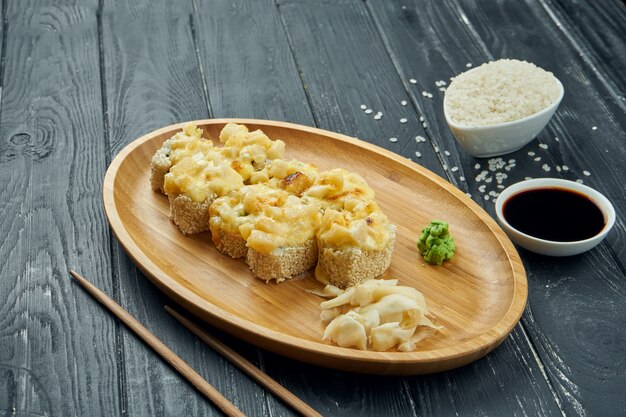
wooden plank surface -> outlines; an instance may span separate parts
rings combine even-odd
[[[464,7],[469,20],[476,22],[476,32],[486,40],[497,30],[500,41],[493,49],[496,56],[519,55],[553,69],[556,76],[562,80],[567,94],[548,132],[551,137],[544,142],[550,146],[550,158],[568,165],[571,172],[591,171],[591,176],[580,176],[587,184],[603,193],[612,201],[618,215],[614,232],[595,250],[568,260],[546,260],[531,256],[525,257],[534,273],[531,283],[546,288],[530,299],[529,332],[535,343],[568,413],[605,415],[626,413],[626,401],[619,386],[626,375],[626,362],[615,363],[614,357],[626,357],[626,334],[621,327],[626,320],[626,307],[621,301],[626,291],[624,267],[626,259],[625,235],[626,191],[622,179],[626,177],[626,149],[623,138],[626,127],[625,106],[605,82],[606,76],[581,57],[568,38],[558,31],[545,9],[535,2],[507,2],[506,12],[490,7]],[[539,29],[543,36],[537,36],[536,32],[524,31],[530,24]],[[486,17],[494,24],[488,29],[480,21]]]
[[[604,78],[617,92],[621,92],[621,99],[625,101],[624,92],[626,88],[626,49],[624,45],[624,33],[626,33],[626,8],[623,1],[616,0],[587,1],[583,0],[540,0],[539,2],[554,23],[580,55],[581,59],[588,61],[591,68],[597,68],[597,74]]]
[[[548,129],[524,149],[503,159],[517,162],[503,182],[505,186],[525,177],[556,176],[581,180],[606,194],[619,211],[616,229],[598,249],[576,258],[552,259],[520,251],[528,270],[530,306],[512,336],[484,360],[455,371],[424,378],[387,378],[358,376],[317,368],[261,351],[210,329],[325,415],[626,415],[626,401],[619,390],[626,375],[625,307],[626,243],[624,236],[626,149],[623,145],[624,125],[625,6],[617,0],[584,1],[540,0],[488,2],[407,0],[402,2],[342,0],[338,2],[291,0],[237,2],[200,0],[176,2],[61,1],[56,5],[43,1],[0,0],[0,75],[0,276],[0,416],[64,415],[220,415],[209,404],[67,279],[66,269],[73,266],[118,300],[193,366],[251,415],[292,415],[292,411],[254,385],[161,312],[167,298],[147,281],[112,238],[101,208],[100,185],[108,160],[127,143],[147,131],[170,123],[209,116],[237,116],[284,120],[331,129],[387,147],[428,167],[471,194],[491,213],[496,183],[475,180],[484,169],[493,177],[487,160],[474,159],[459,150],[441,115],[442,94],[434,84],[489,59],[512,56],[527,58],[552,71],[565,83],[566,98]],[[368,116],[359,107],[362,103],[375,110]],[[419,134],[429,142],[410,141]],[[380,120],[372,119],[377,110],[384,113]],[[427,126],[424,131],[418,117],[424,116]]]
[[[205,118],[209,115],[193,38],[191,2],[132,2],[106,0],[102,6],[102,54],[105,78],[106,101],[111,151],[113,155],[134,139],[160,127],[177,122]],[[113,248],[115,272],[121,304],[228,398],[243,410],[265,416],[264,400],[265,392],[217,354],[199,343],[196,338],[163,311],[163,306],[171,301],[142,274],[115,240]],[[201,396],[172,369],[133,335],[123,330],[123,364],[124,408],[129,415],[222,415],[219,411]],[[229,344],[250,354],[255,351],[231,337],[221,335]]]
[[[339,4],[281,3],[280,10],[311,102],[319,122],[331,129],[344,129],[344,133],[354,135],[350,129],[360,132],[381,132],[379,137],[361,137],[390,149],[395,145],[384,138],[410,124],[401,125],[398,118],[405,117],[412,122],[411,136],[406,132],[397,135],[405,142],[417,145],[423,156],[417,161],[421,164],[428,162],[438,174],[458,180],[457,174],[443,170],[438,161],[439,157],[448,159],[441,144],[415,143],[413,137],[417,135],[428,136],[419,124],[419,117],[412,106],[400,106],[401,100],[410,100],[409,96],[421,96],[422,88],[408,81],[424,71],[420,66],[413,74],[399,77],[363,2],[356,1]],[[497,413],[558,415],[560,412],[519,328],[502,346],[487,358],[463,369],[425,378],[403,378],[401,393],[413,397],[412,411],[418,415],[449,415],[469,409],[478,414],[492,415]],[[480,397],[472,397],[470,388],[487,372],[492,374],[485,392],[516,392],[524,406],[515,401],[484,402]],[[341,86],[352,94],[357,93],[367,101],[379,103],[386,116],[376,122],[362,113],[356,100],[336,86]],[[324,380],[342,378],[334,375],[315,378],[320,383],[309,389],[324,389]],[[443,399],[439,402],[424,395],[435,390]],[[356,414],[362,405],[355,401],[348,412]],[[388,404],[373,404],[378,407],[373,415],[381,413]],[[371,383],[370,387],[375,391],[375,380],[364,380]],[[436,155],[434,146],[441,147]],[[358,120],[350,125],[346,120]]]
[[[0,130],[0,230],[1,306],[0,323],[0,414],[26,416],[59,416],[82,415],[115,416],[120,415],[117,366],[115,360],[115,322],[79,288],[70,282],[68,268],[77,268],[108,292],[112,291],[110,269],[109,237],[100,197],[102,173],[106,167],[106,151],[102,137],[103,127],[99,75],[96,5],[87,1],[80,5],[41,5],[33,1],[9,1],[6,6],[5,46],[3,53],[2,104]]]
[[[620,212],[624,202],[624,188],[618,183],[624,176],[624,150],[620,137],[624,121],[610,95],[597,92],[605,88],[576,53],[565,37],[560,36],[543,9],[532,1],[533,7],[517,2],[480,4],[448,2],[445,7],[431,7],[430,3],[416,2],[405,8],[380,1],[368,3],[402,72],[421,66],[425,69],[424,85],[432,85],[434,79],[444,79],[464,70],[467,63],[478,64],[489,59],[510,56],[525,58],[553,71],[565,83],[566,97],[554,120],[535,142],[506,158],[516,158],[517,167],[508,172],[507,185],[526,176],[561,176],[572,179],[581,179],[606,194]],[[624,375],[623,366],[612,370],[605,361],[590,352],[605,351],[607,359],[623,351],[623,334],[619,329],[626,313],[618,301],[624,290],[622,259],[623,226],[618,225],[608,241],[596,250],[578,257],[563,259],[546,258],[521,252],[529,274],[529,308],[523,322],[548,371],[549,379],[567,412],[585,412],[603,414],[607,405],[601,398],[611,397],[613,406],[624,407],[616,386],[617,380]],[[443,127],[432,136],[442,146],[457,148],[438,108],[441,102],[429,109],[425,105],[427,118],[438,120],[433,125]],[[474,196],[484,199],[474,176],[486,167],[486,161],[467,157],[459,149],[458,154],[465,170],[474,173],[468,187]],[[564,323],[582,323],[608,329],[601,337],[595,332],[570,332]],[[582,172],[600,166],[606,167],[587,177]],[[556,166],[568,165],[569,170],[558,172]],[[492,204],[483,201],[487,210],[493,212]],[[552,170],[548,173],[542,169],[544,162]],[[570,346],[585,346],[581,351]],[[588,352],[581,361],[581,352]],[[597,124],[598,132],[590,129]],[[480,168],[473,170],[475,164],[480,164]],[[420,55],[410,53],[417,50]]]
[[[195,8],[196,37],[213,117],[231,117],[269,119],[313,125],[314,120],[288,44],[272,1],[266,0],[232,2],[224,0],[193,0]]]
[[[393,65],[375,28],[363,7],[358,7],[351,2],[335,4],[290,3],[285,1],[279,6],[295,58],[319,127],[358,138],[390,150],[413,160],[443,177],[448,173],[443,170],[438,156],[429,142],[417,142],[415,138],[426,136],[418,115],[409,102],[410,98]],[[366,105],[366,110],[361,109],[361,105]],[[376,119],[378,113],[382,118]]]

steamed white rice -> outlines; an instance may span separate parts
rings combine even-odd
[[[485,126],[518,120],[538,112],[548,107],[558,99],[559,93],[558,83],[553,74],[525,61],[502,59],[484,64],[472,70],[460,74],[453,79],[445,94],[446,111],[454,123],[465,126]]]

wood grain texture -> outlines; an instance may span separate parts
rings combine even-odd
[[[78,265],[121,301],[208,378],[216,376],[235,403],[257,415],[292,415],[291,411],[261,391],[159,310],[168,299],[144,277],[109,235],[98,197],[110,146],[114,154],[132,139],[168,123],[206,117],[208,101],[219,115],[289,120],[323,127],[374,141],[392,136],[351,102],[356,90],[369,102],[394,103],[402,96],[373,34],[367,17],[344,19],[312,12],[314,23],[288,24],[271,1],[132,2],[132,6],[104,0],[100,11],[101,79],[97,74],[98,49],[95,34],[96,2],[0,0],[3,5],[0,114],[0,300],[0,415],[214,415],[219,413],[138,341],[116,325],[79,290],[65,284],[65,269]],[[391,2],[365,1],[412,105],[428,124],[425,137],[441,151],[437,157],[456,173],[433,166],[492,212],[478,186],[487,185],[486,192],[499,190],[474,178],[489,165],[460,153],[440,114],[441,102],[434,83],[466,69],[465,64],[502,56],[526,56],[549,69],[560,68],[571,100],[540,138],[512,156],[518,163],[504,183],[508,185],[527,176],[562,176],[598,187],[615,203],[624,204],[623,172],[624,92],[623,2],[540,0],[521,2]],[[485,359],[457,370],[428,377],[392,378],[361,376],[316,367],[264,352],[213,329],[209,329],[325,415],[599,415],[626,415],[619,389],[624,378],[624,257],[623,210],[620,223],[603,246],[581,257],[557,260],[520,251],[529,272],[531,306],[512,335]],[[290,16],[307,19],[310,7],[333,11],[335,3],[362,5],[361,1],[279,0],[281,11],[297,3],[307,7]],[[348,49],[351,60],[365,63],[359,68],[348,62],[346,72],[332,62],[317,61],[318,49],[331,58]],[[280,26],[291,31],[324,31],[297,43],[316,47],[301,51]],[[386,73],[381,75],[367,63],[369,55]],[[346,22],[348,27],[329,26],[324,20]],[[420,96],[423,89],[435,94],[432,101]],[[559,173],[554,168],[566,164],[571,170]],[[361,36],[345,36],[351,29]],[[130,397],[120,395],[129,386]],[[554,404],[550,389],[558,393]]]
[[[566,92],[559,109],[539,140],[549,147],[545,158],[552,170],[541,176],[562,176],[568,179],[580,179],[609,198],[615,207],[617,216],[616,231],[626,229],[626,190],[622,180],[626,175],[626,150],[621,136],[626,129],[626,104],[618,91],[613,90],[606,82],[606,77],[586,60],[582,59],[575,47],[563,33],[557,29],[545,8],[533,1],[510,3],[503,6],[467,4],[463,9],[466,17],[475,23],[475,32],[489,48],[490,54],[495,57],[521,57],[550,70],[562,81]],[[613,232],[609,235],[604,250],[613,251],[617,260],[622,266],[626,265],[626,234]],[[555,166],[564,164],[570,168],[567,172],[555,172]],[[604,167],[597,172],[592,172],[591,166]],[[539,31],[528,29],[532,25],[541,27]],[[588,171],[591,176],[585,176],[584,171]],[[482,24],[486,20],[490,21],[489,25]]]
[[[623,141],[623,133],[626,129],[625,105],[607,83],[599,68],[591,67],[589,62],[581,58],[576,48],[562,32],[557,30],[545,8],[534,2],[506,2],[506,12],[490,7],[463,7],[469,20],[477,22],[488,16],[492,25],[477,24],[475,31],[492,45],[495,56],[520,55],[554,70],[555,75],[562,80],[567,94],[547,131],[550,136],[546,141],[552,161],[564,163],[587,184],[605,194],[613,202],[619,219],[614,230],[600,247],[583,255],[564,262],[559,260],[541,261],[534,257],[526,257],[534,273],[531,279],[535,286],[544,286],[543,297],[534,296],[529,302],[528,328],[549,374],[568,412],[578,414],[605,415],[626,413],[626,399],[618,385],[626,376],[626,363],[609,358],[626,357],[626,334],[621,326],[626,320],[626,309],[621,302],[626,286],[625,276],[626,246],[625,226],[626,192],[623,181],[626,176],[626,148]],[[537,27],[542,35],[521,28]],[[591,171],[591,176],[579,175],[586,170]],[[559,280],[564,284],[550,288]]]
[[[160,340],[116,302],[105,293],[95,286],[84,277],[72,270],[70,274],[91,296],[105,307],[150,347],[167,363],[174,368],[186,379],[221,410],[225,414],[231,417],[245,417],[245,415],[192,368],[178,356]]]
[[[281,27],[281,20],[273,2],[268,0],[259,1],[255,0],[241,1],[232,5],[224,0],[196,2],[196,37],[214,116],[245,116],[292,121],[308,125],[316,124],[310,105],[293,58],[285,32]],[[402,391],[402,384],[397,381],[381,386],[362,383],[362,379],[346,373],[335,373],[333,380],[336,385],[350,386],[372,400],[359,402],[358,412],[368,415],[379,415],[390,409],[396,410],[398,415],[411,414],[412,410]],[[320,390],[316,392],[309,389],[309,380],[314,379],[305,374],[302,379],[290,380],[298,385],[287,385],[290,390],[299,390],[303,399],[325,415],[336,409],[335,405],[344,403],[351,392],[339,391],[333,386],[325,384],[319,386]],[[280,378],[291,373],[293,362],[267,358],[262,351],[254,361],[265,371],[275,378]],[[270,396],[265,400],[272,415],[291,415],[291,411]]]
[[[324,327],[319,318],[319,298],[304,290],[321,287],[308,270],[307,278],[291,280],[279,285],[266,283],[253,277],[244,262],[224,256],[210,243],[210,236],[206,233],[184,237],[168,219],[169,205],[163,194],[153,192],[149,186],[150,160],[163,141],[179,131],[185,124],[174,125],[158,130],[139,139],[120,152],[107,170],[103,194],[107,216],[113,230],[125,249],[142,270],[165,292],[207,321],[243,339],[284,355],[337,369],[380,374],[422,374],[455,368],[481,357],[499,344],[514,327],[525,306],[527,288],[524,271],[513,245],[490,217],[456,188],[425,169],[390,152],[344,136],[299,125],[259,120],[233,119],[234,123],[245,123],[250,130],[262,129],[268,136],[285,140],[288,157],[311,161],[323,170],[339,167],[361,173],[375,190],[378,203],[397,227],[397,238],[392,265],[382,277],[399,279],[402,284],[421,290],[429,302],[429,309],[443,329],[421,343],[415,352],[371,352],[340,348],[319,342]],[[462,250],[456,250],[454,261],[440,267],[420,266],[415,247],[419,232],[412,224],[426,224],[437,212],[457,226],[454,231],[455,241]],[[214,119],[196,122],[210,138],[216,138],[229,119]],[[470,245],[476,238],[483,243],[480,247]]]
[[[358,138],[385,148],[413,160],[441,176],[447,175],[430,142],[418,142],[414,139],[425,134],[418,115],[409,103],[410,98],[365,8],[357,2],[338,4],[314,4],[310,3],[281,3],[280,10],[301,75],[319,127]],[[374,117],[379,111],[383,115],[378,121]],[[363,104],[369,109],[364,110],[359,107]]]
[[[409,141],[415,135],[436,137],[446,131],[431,116],[442,107],[434,82],[441,79],[439,73],[431,73],[428,68],[438,69],[439,61],[419,45],[401,52],[415,60],[409,71],[398,67],[392,50],[391,58],[396,66],[392,66],[382,43],[375,33],[376,29],[364,10],[363,3],[356,1],[320,5],[307,2],[281,1],[280,9],[311,102],[316,113],[319,124],[370,140],[396,152],[395,144],[371,135],[371,131],[394,132],[403,127],[397,118],[387,116],[401,109],[409,124],[418,118],[414,111],[427,117],[426,133],[421,126],[415,127]],[[504,413],[513,415],[536,414],[559,415],[559,411],[521,330],[517,329],[514,338],[507,339],[502,346],[486,359],[447,375],[434,375],[427,378],[404,378],[398,390],[411,398],[412,412],[418,415],[449,415],[472,410],[472,414],[495,415]],[[452,172],[453,167],[464,169],[455,150],[455,140],[447,143],[438,141],[416,144],[416,148],[407,147],[402,154],[411,156],[410,151],[419,150],[423,157],[414,161],[430,167],[434,150],[438,150],[437,156],[442,162],[434,171],[458,184],[464,183],[463,172]],[[454,39],[456,34],[449,32],[441,17],[423,13],[424,22],[410,21],[409,28],[399,24],[388,30],[399,31],[399,37],[408,37],[405,31],[423,30],[429,36],[435,36],[434,31],[440,29],[438,36]],[[473,387],[484,372],[493,373],[496,377],[485,382],[485,390],[489,392],[516,392],[524,399],[525,407],[516,401],[486,402],[472,395]],[[383,103],[384,118],[378,121],[364,115],[358,104],[343,96],[356,93],[367,102],[371,101]],[[375,392],[376,380],[360,380],[362,392]],[[339,378],[320,370],[318,379],[322,381]],[[360,405],[356,400],[347,407],[351,413],[358,413]],[[324,382],[304,390],[313,393],[324,387]],[[424,90],[434,93],[435,99],[423,98]],[[436,5],[427,4],[423,9],[437,9]],[[399,103],[404,99],[409,102],[406,108]],[[410,83],[411,77],[420,80],[417,84]],[[466,39],[456,39],[462,47]],[[465,66],[465,61],[459,60],[459,67]],[[405,144],[407,138],[397,135]],[[340,410],[329,408],[329,414]],[[449,169],[445,172],[441,164],[445,164]],[[354,123],[346,123],[346,120],[358,120]],[[436,397],[429,397],[428,393],[436,393]],[[328,106],[338,111],[327,111]],[[286,374],[284,378],[291,379],[292,375]],[[472,175],[473,163],[468,178]]]
[[[543,0],[538,2],[544,7],[555,24],[564,34],[583,59],[588,60],[591,67],[597,68],[599,74],[621,95],[623,101],[626,88],[626,75],[623,70],[626,66],[626,49],[624,45],[624,33],[626,33],[626,6],[623,1],[615,0],[590,1],[574,0]]]
[[[256,118],[288,121],[312,125],[313,117],[286,38],[272,0],[250,0],[234,2],[223,0],[193,0],[196,8],[195,18],[198,47],[208,92],[213,117],[225,117]]]
[[[114,156],[122,147],[142,134],[168,124],[209,116],[203,88],[203,82],[194,45],[191,14],[193,10],[191,2],[120,2],[106,0],[102,6],[101,20],[102,34],[102,62],[104,66],[106,102],[111,151]],[[239,372],[218,355],[202,346],[194,337],[163,312],[163,305],[171,301],[141,273],[115,240],[113,246],[114,271],[119,287],[119,298],[123,306],[151,330],[244,411],[265,415],[266,411],[263,390],[247,378],[238,378]],[[124,330],[122,344],[123,378],[120,383],[124,388],[123,407],[129,415],[219,415],[219,410],[197,394],[189,384],[183,383],[178,375],[132,335]],[[257,351],[230,337],[220,334],[230,344],[250,355]]]
[[[276,396],[291,407],[299,414],[306,417],[320,417],[321,415],[300,399],[252,363],[198,325],[193,322],[191,318],[186,317],[174,310],[169,306],[165,306],[165,310],[190,331],[205,343],[261,385],[269,392]]]
[[[115,356],[115,324],[97,305],[88,301],[67,279],[67,270],[74,265],[83,265],[86,271],[94,276],[101,287],[111,290],[109,240],[100,198],[102,174],[106,166],[99,81],[96,5],[87,1],[78,6],[69,4],[41,5],[37,2],[12,1],[7,4],[3,63],[2,100],[0,131],[0,236],[0,292],[2,301],[0,309],[0,386],[2,391],[0,413],[15,415],[83,415],[116,416],[120,413]]]
[[[610,98],[603,101],[596,92],[605,87],[593,81],[595,70],[588,69],[564,38],[560,36],[543,9],[522,4],[469,4],[446,3],[446,7],[433,7],[421,2],[403,8],[383,2],[369,2],[371,9],[401,70],[405,71],[418,65],[418,59],[412,52],[419,49],[427,62],[432,59],[436,66],[426,66],[423,72],[432,74],[423,82],[428,83],[464,70],[464,62],[477,64],[493,57],[510,56],[525,58],[553,71],[565,85],[566,98],[553,121],[538,138],[545,150],[532,141],[525,149],[511,155],[517,162],[517,167],[508,172],[507,185],[526,176],[563,176],[570,179],[584,178],[586,183],[601,190],[615,204],[622,204],[624,189],[617,184],[623,176],[623,146],[618,146],[620,126],[624,121],[615,108],[617,104]],[[585,346],[584,352],[606,350],[608,359],[623,342],[623,334],[618,323],[624,321],[624,312],[617,301],[622,291],[624,271],[620,263],[623,235],[619,225],[609,240],[601,247],[582,256],[563,260],[535,256],[522,250],[521,254],[529,271],[531,308],[522,320],[548,369],[550,383],[556,385],[560,401],[571,412],[603,413],[606,403],[599,400],[609,395],[617,395],[615,382],[601,382],[623,375],[623,369],[612,371],[593,355],[582,360],[568,346]],[[602,338],[593,332],[572,334],[563,327],[563,316],[572,322],[588,322],[608,329]],[[465,160],[463,169],[473,173],[470,178],[487,168],[485,161],[469,158],[460,153],[458,159]],[[442,128],[434,137],[447,147],[455,144],[442,119],[433,124]],[[564,267],[570,277],[554,291],[548,291],[547,286],[563,277]],[[591,166],[606,166],[606,170],[593,174],[589,178],[580,174]],[[610,132],[597,140],[588,140],[596,131],[590,130],[593,125]],[[472,178],[469,186],[473,195],[481,198],[485,195],[476,190],[481,183]],[[593,296],[586,305],[595,307],[580,309],[590,288],[586,285],[594,285]],[[437,110],[427,111],[427,119],[443,117]],[[577,293],[581,301],[575,305],[565,300]],[[577,384],[589,387],[603,386],[583,393]],[[558,173],[556,166],[568,165],[569,170]],[[541,167],[546,162],[552,171],[546,173]],[[594,122],[595,117],[605,118],[605,123]],[[435,33],[422,32],[417,28],[427,28]],[[495,188],[482,182],[488,192]],[[561,297],[555,297],[558,291],[567,292]],[[482,165],[473,171],[475,163]],[[559,64],[568,61],[567,67]],[[621,405],[617,397],[612,398]]]

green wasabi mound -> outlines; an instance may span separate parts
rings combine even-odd
[[[425,261],[430,264],[442,265],[443,262],[452,258],[454,254],[455,250],[454,238],[449,234],[448,223],[443,221],[434,220],[423,229],[418,241],[417,246]]]

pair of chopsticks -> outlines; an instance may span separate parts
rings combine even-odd
[[[240,417],[245,415],[215,388],[123,308],[102,291],[72,269],[70,273],[87,292],[108,309],[152,348],[168,363],[172,366],[195,387],[228,416]],[[260,369],[226,345],[168,306],[165,306],[165,310],[194,334],[269,391],[281,399],[296,411],[303,416],[309,416],[322,417],[316,411],[269,376]]]

